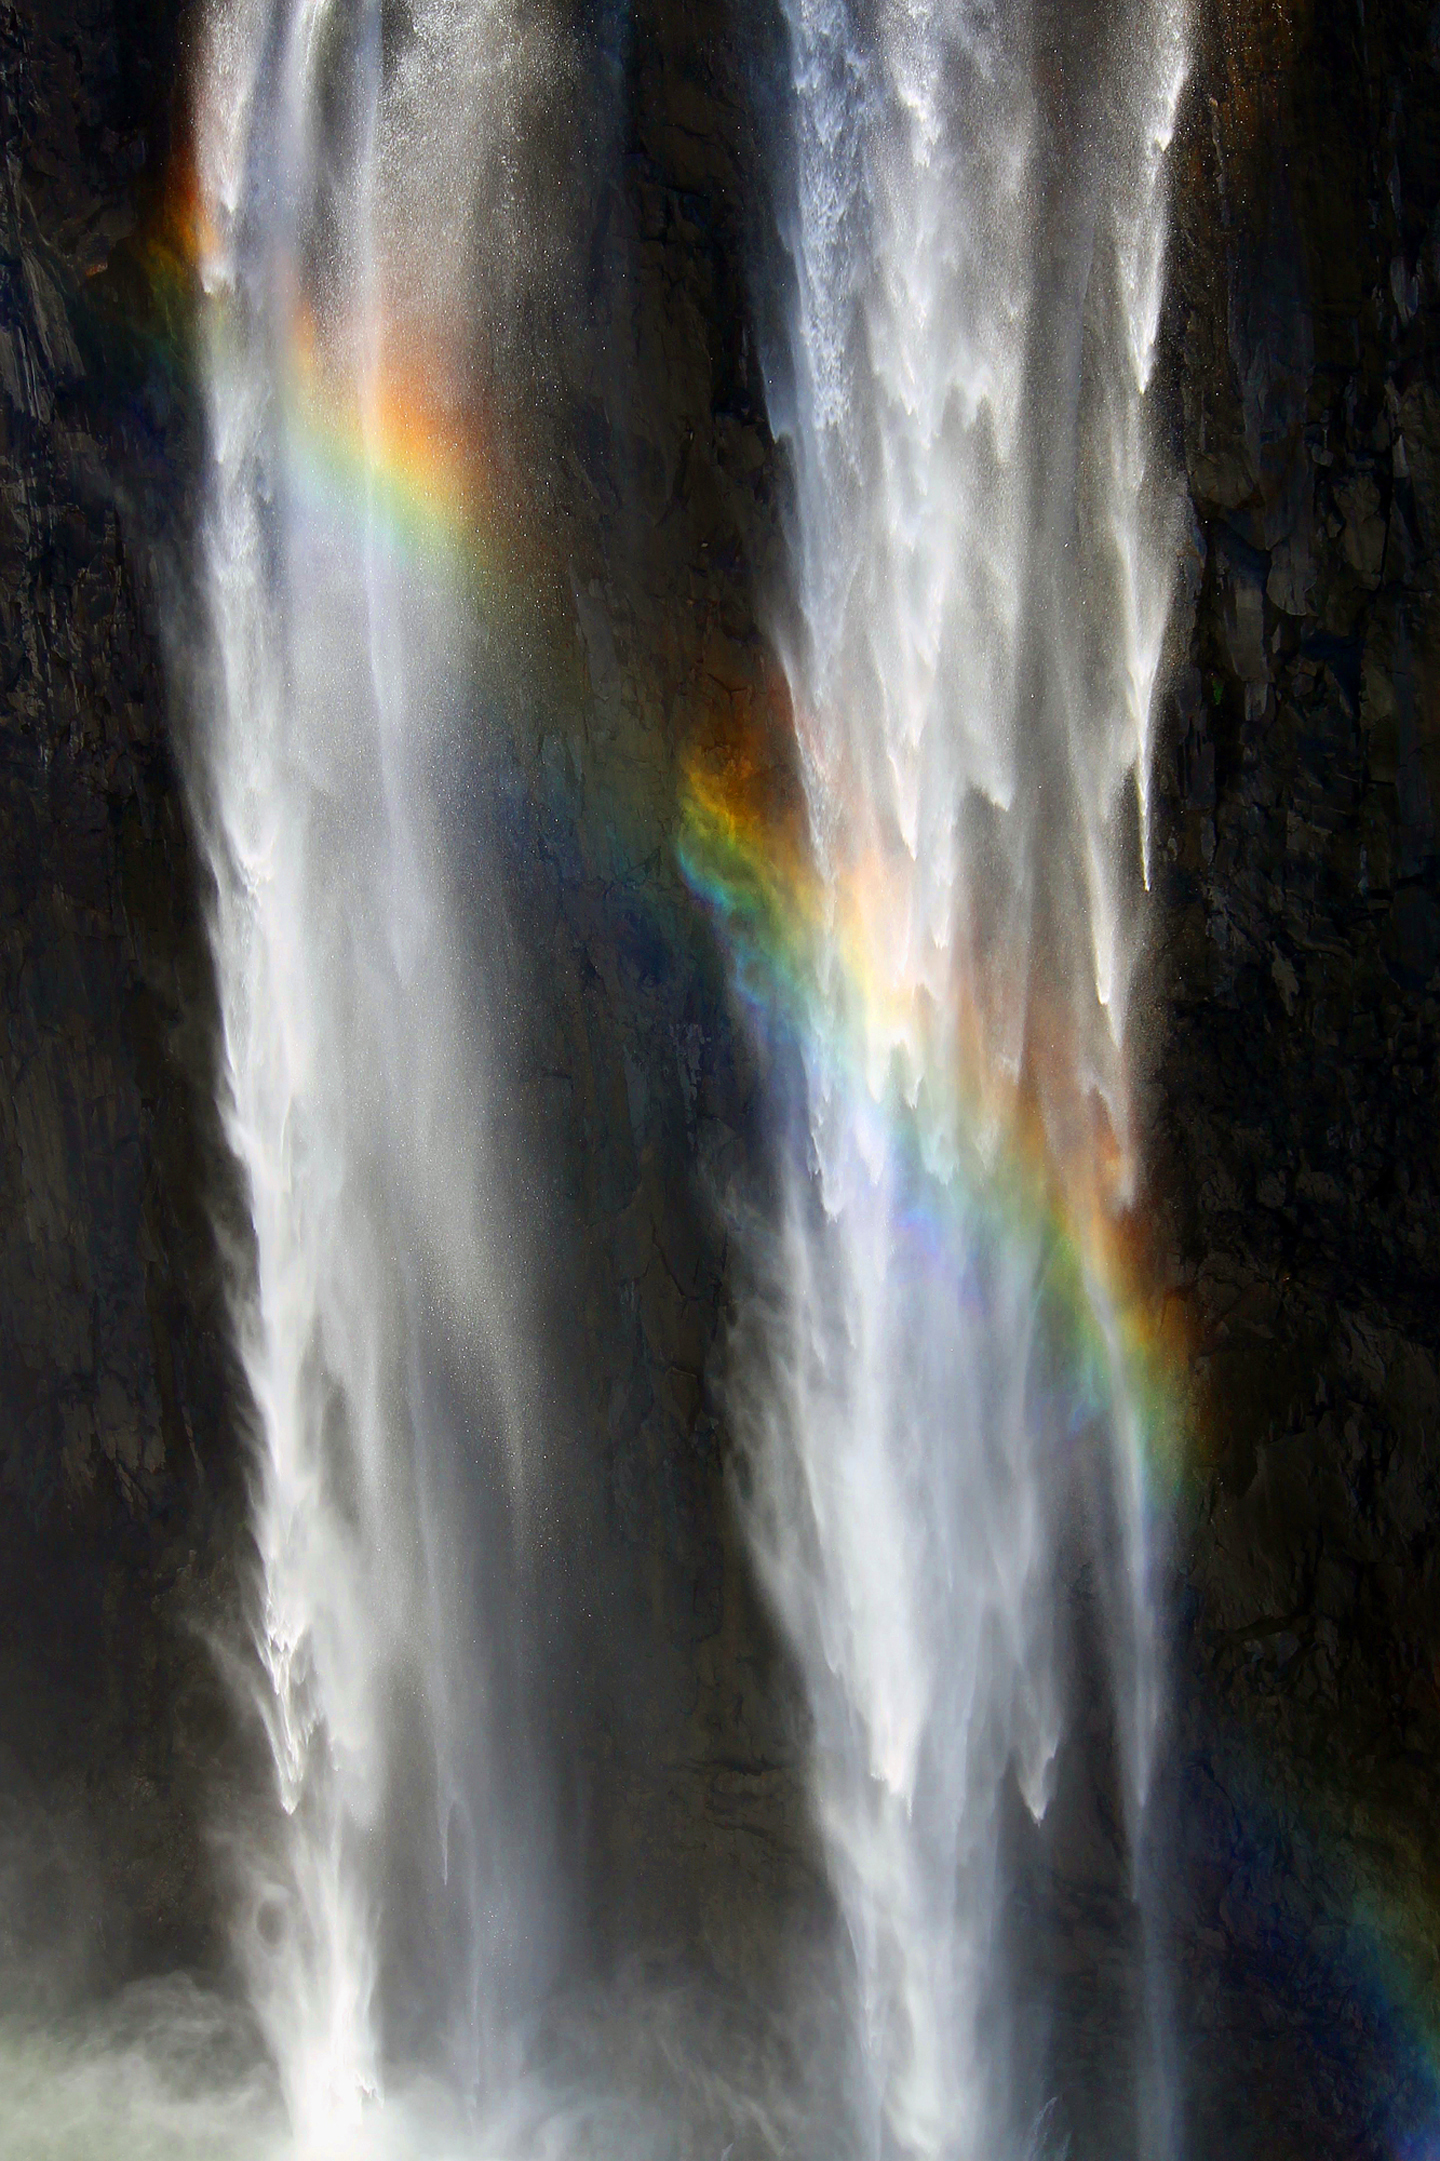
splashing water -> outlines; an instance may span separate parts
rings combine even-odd
[[[860,2150],[927,2161],[1064,2150],[1016,1954],[1014,1806],[1039,1825],[1061,1780],[1068,1697],[1086,1680],[1070,1615],[1083,1585],[1097,1610],[1132,1904],[1145,1902],[1146,1813],[1162,1697],[1146,1457],[1163,1410],[1125,1286],[1118,1225],[1135,1183],[1125,1024],[1149,874],[1149,757],[1175,558],[1177,490],[1154,453],[1150,398],[1163,286],[1165,164],[1185,71],[1179,6],[1047,8],[793,0],[789,336],[767,370],[773,416],[794,457],[797,630],[784,642],[801,806],[788,834],[763,803],[751,750],[696,760],[681,854],[692,882],[718,910],[763,1034],[790,1047],[772,1066],[785,1147],[778,1209],[748,1243],[755,1278],[734,1346],[735,1407],[757,1471],[751,1521],[764,1576],[803,1673],[812,1718],[814,1803],[853,1962]],[[1129,2147],[1153,2156],[1175,2150],[1158,1963],[1143,1960]]]

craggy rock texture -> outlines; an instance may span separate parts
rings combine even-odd
[[[1201,1454],[1182,1544],[1189,1637],[1181,1652],[1182,1827],[1191,1913],[1181,1996],[1200,2109],[1226,2154],[1389,2154],[1434,2111],[1423,2020],[1440,1946],[1434,1828],[1440,1808],[1436,1526],[1440,1489],[1440,1248],[1436,1235],[1440,754],[1440,21],[1406,0],[1224,0],[1206,16],[1181,185],[1173,302],[1184,450],[1204,571],[1190,663],[1175,687],[1157,985],[1157,1175],[1170,1213],[1171,1289],[1187,1317]]]
[[[720,1381],[727,1313],[726,1207],[758,1172],[755,1083],[709,929],[682,880],[676,845],[687,758],[714,742],[764,733],[774,698],[774,663],[757,621],[762,596],[780,585],[775,456],[763,415],[744,273],[760,168],[747,89],[723,13],[662,3],[631,23],[624,52],[600,48],[606,103],[588,125],[613,143],[553,366],[563,388],[550,441],[546,515],[558,589],[543,686],[514,746],[510,874],[533,999],[518,1068],[532,1107],[533,1157],[554,1183],[553,1341],[573,1343],[575,1457],[598,1482],[595,1575],[604,1603],[589,1686],[609,1698],[590,1773],[596,1928],[680,1952],[755,1986],[817,1897],[806,1837],[791,1693],[755,1592],[732,1499]]]
[[[226,1396],[203,1146],[210,1111],[209,1003],[194,876],[172,773],[154,604],[128,503],[165,476],[167,391],[106,333],[106,262],[138,218],[177,71],[167,14],[82,5],[0,7],[0,1013],[0,1991],[18,1981],[30,2003],[55,1952],[58,1984],[197,1955],[209,1939],[211,1891],[201,1836],[199,1766],[217,1755],[215,1689],[191,1627],[213,1603],[217,1554],[233,1569],[238,1461]]]

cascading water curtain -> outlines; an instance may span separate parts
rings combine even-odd
[[[525,1888],[521,1841],[506,1844],[504,1791],[524,1784],[524,1753],[511,1733],[503,1781],[484,1756],[504,1690],[502,1627],[479,1628],[474,1583],[494,1625],[506,1546],[466,1517],[465,1454],[488,1445],[504,1461],[524,1427],[523,1390],[500,1311],[486,1211],[484,1040],[448,935],[446,854],[434,804],[463,772],[467,659],[483,544],[483,479],[464,397],[464,311],[455,309],[497,88],[494,10],[422,6],[383,30],[379,4],[236,0],[209,20],[197,115],[195,241],[204,305],[210,451],[201,565],[215,665],[196,731],[192,790],[215,874],[213,941],[223,1029],[223,1109],[253,1215],[253,1264],[237,1261],[236,1328],[254,1408],[254,1696],[271,1745],[279,1804],[278,1837],[236,1836],[241,1955],[300,2150],[347,2152],[394,2064],[429,2063],[463,2093],[479,2083]],[[510,1799],[511,1821],[539,1806],[521,1790]]]
[[[1146,1463],[1164,1415],[1163,1376],[1138,1331],[1119,1229],[1134,1183],[1125,1014],[1149,881],[1149,745],[1179,536],[1177,483],[1155,448],[1151,393],[1163,285],[1166,158],[1185,74],[1184,24],[1175,0],[1046,9],[1035,0],[792,0],[788,339],[766,369],[772,419],[794,458],[796,631],[785,644],[800,806],[788,817],[752,746],[695,763],[682,856],[730,938],[740,987],[772,1052],[782,1144],[778,1215],[747,1241],[753,1280],[733,1346],[734,1414],[756,1470],[751,1520],[762,1571],[809,1693],[814,1805],[853,1968],[856,2151],[926,2161],[990,2161],[1064,2146],[1043,2017],[1022,1979],[1010,1815],[1045,1819],[1082,1688],[1106,1690],[1140,1966],[1127,2129],[1117,2150],[1169,2155],[1178,2138],[1166,2064],[1163,1990],[1144,1951],[1146,1811],[1160,1711],[1156,1522]],[[1086,1585],[1100,1642],[1088,1677],[1069,1608]]]

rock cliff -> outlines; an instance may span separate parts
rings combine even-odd
[[[179,59],[174,9],[99,5],[0,12],[0,762],[0,978],[5,1034],[0,1099],[0,1865],[5,1873],[4,1986],[35,1987],[204,1955],[213,1927],[200,1784],[225,1727],[210,1659],[193,1631],[230,1593],[241,1480],[210,1209],[225,1183],[212,1106],[209,985],[195,873],[175,782],[152,561],[141,504],[178,501],[186,448],[166,369],[125,327],[110,266],[146,215],[165,164]]]
[[[1170,1238],[1168,1289],[1189,1329],[1196,1451],[1180,1556],[1186,1580],[1180,1721],[1192,1924],[1185,1989],[1193,2064],[1215,2067],[1207,2107],[1229,2150],[1273,2153],[1389,2151],[1434,2109],[1423,2003],[1433,1995],[1436,1696],[1436,963],[1436,427],[1440,51],[1432,18],[1414,6],[1237,6],[1226,0],[1206,20],[1185,155],[1171,306],[1178,398],[1202,579],[1190,658],[1173,691],[1154,995],[1155,1174]]]

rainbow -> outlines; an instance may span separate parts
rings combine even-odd
[[[919,983],[896,981],[887,963],[899,910],[885,866],[871,850],[835,891],[826,893],[807,849],[797,791],[764,742],[753,737],[693,754],[687,767],[678,848],[682,876],[720,931],[738,994],[762,1026],[778,1029],[821,1075],[849,1083],[885,1124],[891,1159],[902,1165],[902,1231],[916,1258],[954,1256],[976,1237],[1018,1232],[1041,1255],[1052,1343],[1070,1364],[1081,1423],[1121,1381],[1140,1417],[1154,1498],[1169,1500],[1180,1467],[1185,1346],[1177,1305],[1146,1294],[1139,1224],[1112,1207],[1113,1169],[1101,1131],[1081,1164],[1056,1164],[1038,1106],[1023,1086],[988,1065],[980,1016],[963,1007],[954,1041],[943,1043],[937,1003]],[[869,1046],[889,1045],[888,1071],[875,1072]]]
[[[445,376],[439,365],[425,365],[414,349],[403,367],[387,352],[363,386],[328,360],[312,316],[300,309],[292,318],[283,404],[299,480],[313,508],[363,513],[370,528],[397,560],[453,567],[483,590],[493,585],[498,565],[493,465],[474,420],[437,391]]]
[[[423,323],[390,335],[362,368],[352,361],[361,344],[354,324],[323,325],[298,294],[285,312],[280,409],[293,476],[308,510],[359,524],[398,562],[449,571],[493,602],[500,586],[514,587],[528,548],[517,513],[521,490],[510,484],[490,429]],[[220,246],[191,157],[185,150],[173,162],[168,184],[141,248],[152,320],[165,345],[186,361],[201,325],[222,344],[230,332],[224,297],[206,293],[201,273]]]
[[[1104,1159],[1057,1163],[1046,1125],[1018,1087],[983,1072],[983,1028],[964,1014],[945,1063],[962,1144],[949,1164],[927,1150],[913,1094],[893,1071],[879,1088],[860,1068],[866,1031],[903,1044],[919,1024],[928,1061],[943,1052],[919,987],[894,984],[875,945],[895,918],[875,859],[862,860],[843,890],[827,896],[807,845],[803,810],[784,758],[759,731],[737,741],[710,729],[688,761],[677,848],[682,875],[720,934],[734,987],[755,1025],[803,1057],[811,1072],[853,1085],[865,1079],[908,1198],[900,1218],[901,1266],[964,1272],[966,1251],[1017,1234],[1041,1257],[1039,1289],[1048,1382],[1064,1394],[1060,1430],[1079,1431],[1104,1408],[1118,1379],[1130,1395],[1143,1448],[1149,1511],[1173,1509],[1183,1483],[1198,1486],[1206,1464],[1188,1387],[1191,1347],[1178,1303],[1155,1296],[1136,1214],[1118,1209]],[[1280,1795],[1254,1736],[1238,1724],[1222,1742],[1243,1851],[1237,1858],[1263,1899],[1266,1875],[1285,1876],[1291,1844],[1302,1840],[1353,1884],[1342,1942],[1308,1955],[1344,2026],[1321,2044],[1339,2059],[1367,2033],[1366,2073],[1381,2064],[1385,2084],[1362,2091],[1371,2134],[1395,2161],[1440,2161],[1440,2031],[1434,1962],[1435,1904],[1422,1885],[1398,1883],[1406,1864],[1356,1869],[1354,1822],[1339,1795],[1321,1784],[1305,1796]],[[1277,1969],[1273,1982],[1282,1994],[1294,1981]],[[968,1301],[972,1286],[956,1281],[954,1295]]]

